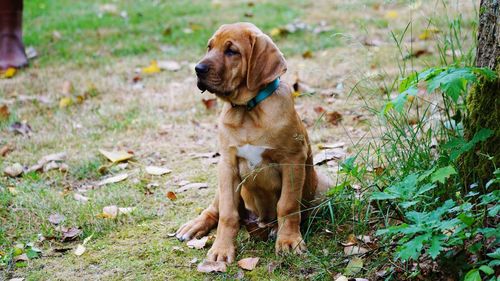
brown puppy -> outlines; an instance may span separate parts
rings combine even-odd
[[[212,92],[225,102],[223,106],[218,125],[221,160],[218,165],[218,189],[212,204],[195,219],[184,224],[177,232],[177,238],[184,240],[202,236],[218,225],[217,234],[214,244],[208,253],[208,260],[231,262],[235,259],[235,240],[242,221],[256,215],[260,227],[268,226],[277,220],[278,224],[277,230],[276,253],[292,251],[299,254],[307,249],[300,232],[301,207],[313,200],[318,186],[318,178],[315,172],[307,132],[295,110],[291,87],[282,81],[275,91],[272,87],[272,94],[249,110],[248,103],[271,84],[277,85],[276,81],[286,70],[286,62],[282,54],[270,38],[251,23],[236,23],[221,26],[209,41],[207,53],[195,68],[198,78],[198,88]]]

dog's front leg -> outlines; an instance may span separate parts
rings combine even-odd
[[[281,195],[277,205],[278,221],[278,232],[276,244],[276,253],[286,253],[291,251],[300,254],[306,250],[306,247],[300,232],[300,224],[301,220],[300,207],[302,196],[302,191],[305,179],[305,159],[297,155],[294,159],[288,159],[281,164],[282,172],[282,184]]]
[[[232,263],[235,259],[235,240],[239,230],[239,221],[238,206],[240,202],[240,194],[238,186],[241,181],[238,173],[236,155],[236,151],[222,154],[221,160],[218,165],[218,171],[219,219],[216,238],[212,247],[209,251],[207,257],[211,261],[222,261]]]

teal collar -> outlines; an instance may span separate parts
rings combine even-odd
[[[267,98],[275,92],[278,88],[280,84],[280,79],[276,78],[273,82],[269,83],[265,88],[258,92],[258,94],[246,104],[246,107],[248,111],[252,110],[254,108],[261,102]]]

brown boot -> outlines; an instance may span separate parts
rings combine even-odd
[[[19,68],[26,66],[29,63],[26,55],[24,46],[22,40],[22,12],[23,4],[22,0],[1,0],[0,3],[0,71],[10,67]]]

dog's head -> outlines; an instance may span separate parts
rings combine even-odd
[[[208,42],[207,53],[200,62],[196,65],[195,69],[198,79],[197,85],[200,90],[207,90],[228,101],[238,103],[247,102],[241,99],[251,99],[261,89],[281,75],[286,71],[286,62],[282,54],[270,37],[265,34],[254,25],[250,23],[235,23],[221,26]],[[245,97],[238,96],[243,93],[247,93]]]

